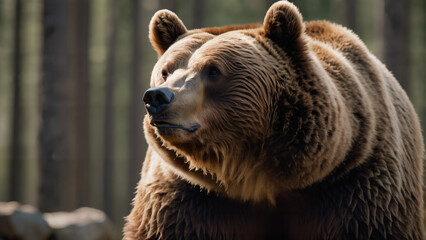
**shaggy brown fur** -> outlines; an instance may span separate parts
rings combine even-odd
[[[271,6],[262,25],[250,25],[188,30],[174,13],[164,10],[157,12],[150,23],[150,39],[160,57],[152,73],[151,87],[161,87],[173,93],[174,99],[164,112],[147,114],[144,121],[145,132],[149,145],[132,211],[128,217],[125,229],[125,239],[403,239],[421,239],[423,235],[422,165],[423,145],[418,119],[406,95],[390,72],[367,49],[359,38],[348,29],[325,21],[304,22],[297,8],[289,2],[281,1]]]

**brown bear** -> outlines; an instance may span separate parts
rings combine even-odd
[[[160,57],[152,72],[151,87],[143,94],[147,114],[144,119],[144,127],[149,146],[138,186],[133,209],[127,218],[124,230],[125,239],[421,239],[423,235],[422,165],[423,143],[418,119],[407,96],[393,76],[379,60],[369,52],[360,39],[351,31],[341,26],[324,21],[303,22],[301,14],[292,3],[281,1],[271,5],[262,24],[188,30],[173,12],[162,10],[153,15],[150,25],[150,41]]]

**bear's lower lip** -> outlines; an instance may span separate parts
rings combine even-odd
[[[150,123],[154,126],[161,132],[169,132],[170,130],[177,129],[181,129],[185,130],[189,132],[194,132],[200,128],[200,126],[199,124],[195,124],[191,126],[187,127],[183,126],[183,125],[167,123],[168,122],[157,121],[159,122],[156,122]]]

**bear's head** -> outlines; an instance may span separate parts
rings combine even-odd
[[[314,56],[310,53],[309,42],[304,32],[302,17],[297,8],[289,2],[283,1],[273,4],[266,14],[263,25],[250,25],[188,30],[175,14],[164,9],[155,14],[150,23],[150,41],[160,57],[152,72],[151,87],[144,94],[145,105],[148,112],[144,121],[145,133],[150,146],[182,177],[193,183],[236,199],[257,201],[268,200],[272,202],[280,192],[303,188],[321,180],[328,175],[341,163],[349,145],[351,132],[341,130],[348,120],[339,101],[341,97]]]

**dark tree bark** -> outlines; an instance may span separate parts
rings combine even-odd
[[[374,2],[373,0],[374,16],[374,52],[377,57],[382,61],[384,61],[384,1],[386,0],[375,0]]]
[[[129,111],[130,115],[129,120],[129,152],[128,175],[128,183],[129,188],[128,195],[128,202],[130,203],[134,196],[136,185],[140,177],[139,174],[144,157],[143,155],[146,150],[146,143],[144,143],[142,126],[143,114],[143,107],[142,96],[143,90],[141,84],[141,68],[142,54],[141,49],[142,41],[141,37],[140,10],[140,0],[132,0],[132,55],[130,93],[130,98]],[[129,204],[128,211],[131,211],[131,205]]]
[[[384,3],[384,52],[385,63],[405,90],[409,91],[409,39],[409,1],[405,0],[386,0]]]
[[[193,18],[193,28],[199,28],[203,27],[204,11],[205,1],[203,0],[196,0],[198,1],[194,1]]]
[[[71,31],[77,33],[72,35],[73,39],[71,40],[73,45],[71,48],[76,50],[71,58],[72,64],[77,71],[74,72],[73,81],[72,97],[74,101],[73,112],[73,122],[71,132],[73,141],[72,152],[77,165],[75,175],[77,187],[77,206],[87,206],[89,202],[89,103],[88,59],[89,19],[89,1],[83,0],[73,0],[72,19],[73,22]]]
[[[109,33],[107,47],[107,58],[106,83],[105,106],[105,116],[104,131],[105,135],[104,144],[104,156],[103,179],[103,196],[104,204],[103,208],[107,215],[113,218],[112,214],[113,214],[112,208],[113,204],[113,193],[112,189],[114,176],[112,167],[113,163],[114,145],[114,110],[113,106],[114,98],[115,74],[116,76],[115,65],[115,54],[117,34],[117,26],[119,10],[119,6],[118,2],[114,0],[109,1],[110,16]]]
[[[355,32],[357,32],[357,1],[355,0],[347,0],[345,1],[346,13],[346,25],[347,27]]]
[[[88,181],[87,177],[88,147],[88,106],[87,45],[87,23],[88,16],[87,3],[83,0],[76,1],[72,0],[65,1],[45,0],[43,24],[44,30],[43,48],[42,111],[42,120],[40,136],[40,186],[39,207],[41,211],[70,210],[87,203],[87,191]]]
[[[269,8],[272,4],[273,4],[279,0],[266,0],[267,8],[268,10]],[[294,2],[292,3],[296,4],[294,0],[292,0],[288,2]]]
[[[23,137],[22,128],[23,119],[22,118],[22,81],[21,77],[22,71],[21,63],[22,49],[22,39],[21,35],[22,27],[22,0],[16,0],[15,4],[15,15],[14,38],[14,49],[13,72],[13,96],[12,122],[11,140],[10,163],[10,175],[9,198],[13,201],[23,201],[23,196],[22,192],[23,184],[22,177],[24,164],[22,144]]]
[[[41,141],[40,161],[41,163],[39,207],[41,211],[55,211],[65,208],[70,209],[74,206],[72,196],[73,188],[68,181],[70,178],[69,172],[71,163],[70,154],[70,144],[71,140],[68,133],[70,104],[71,98],[69,91],[71,88],[71,82],[67,74],[68,58],[64,50],[64,44],[68,44],[67,33],[68,28],[66,19],[69,15],[66,5],[54,0],[44,0],[44,14],[43,25],[44,29],[43,52],[43,68],[42,91],[43,98],[42,107],[42,121],[40,137]],[[67,195],[62,189],[67,189]]]
[[[173,11],[177,10],[176,9],[176,0],[159,0],[159,9],[167,9]]]

